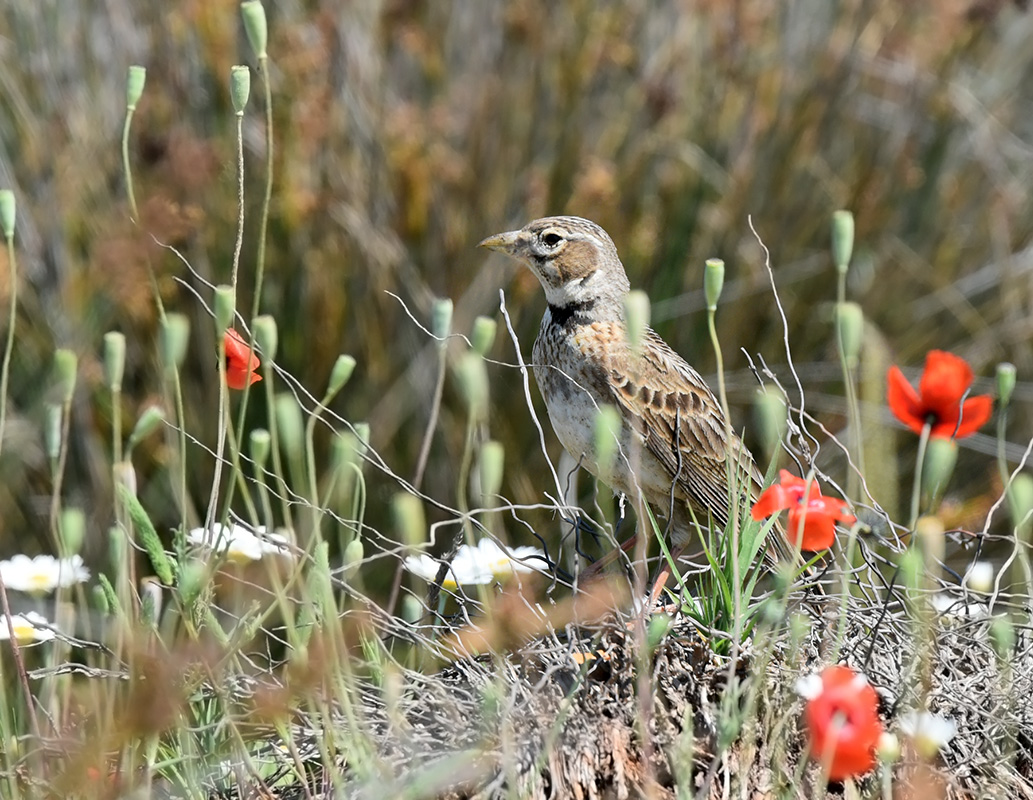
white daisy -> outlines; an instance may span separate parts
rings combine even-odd
[[[25,555],[19,554],[8,560],[0,561],[0,574],[7,589],[25,592],[39,595],[49,593],[60,587],[68,587],[90,579],[90,571],[83,566],[82,558],[78,555],[63,559],[59,559],[49,555],[42,555],[31,558]]]
[[[239,525],[224,526],[219,523],[214,523],[210,532],[204,528],[191,529],[188,533],[188,540],[193,544],[213,549],[219,553],[226,553],[229,560],[239,563],[245,563],[262,559],[267,554],[290,555],[289,541],[285,536],[275,533],[267,533],[264,526],[257,527],[254,532],[249,529]]]
[[[9,640],[13,637],[17,639],[19,644],[27,644],[52,640],[56,635],[51,624],[41,615],[34,611],[30,611],[24,614],[18,614],[12,615],[11,620],[12,625],[8,627],[6,615],[0,614],[0,640]]]
[[[902,716],[900,720],[900,730],[906,735],[912,739],[917,750],[923,757],[932,759],[957,734],[957,724],[951,719],[940,716],[927,711],[916,712],[912,711]]]
[[[460,585],[488,584],[497,581],[503,581],[517,573],[528,573],[542,570],[545,564],[543,552],[533,547],[519,547],[511,549],[500,547],[495,541],[485,538],[475,546],[461,545],[443,582],[443,587],[453,589]],[[425,554],[406,557],[404,564],[406,569],[429,582],[435,580],[441,562]]]

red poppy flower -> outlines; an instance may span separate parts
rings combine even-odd
[[[247,386],[261,380],[261,376],[256,371],[260,364],[258,357],[252,352],[247,343],[233,328],[225,330],[224,343],[226,359],[226,380],[229,388],[241,390]]]
[[[987,422],[992,412],[992,398],[988,395],[973,396],[961,401],[973,380],[973,373],[969,365],[961,358],[945,351],[933,350],[926,355],[925,367],[919,382],[919,392],[915,391],[897,366],[890,367],[887,377],[889,406],[895,416],[916,433],[920,433],[927,422],[931,424],[930,436],[963,438],[970,435]]]
[[[878,702],[876,693],[865,677],[845,665],[827,667],[820,675],[801,681],[797,686],[808,699],[804,716],[810,740],[810,756],[819,763],[829,765],[828,778],[835,781],[862,775],[872,769],[875,763],[875,750],[883,730],[878,714]]]
[[[835,526],[836,520],[850,526],[857,519],[846,511],[847,503],[838,499],[822,496],[817,483],[813,480],[807,492],[807,482],[782,469],[779,482],[767,488],[753,506],[751,512],[753,519],[759,520],[789,508],[787,538],[802,551],[815,552],[828,549],[835,539]]]

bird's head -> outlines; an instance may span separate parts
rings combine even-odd
[[[580,217],[560,216],[534,220],[521,229],[497,234],[482,241],[479,245],[505,254],[525,264],[537,276],[545,291],[548,304],[562,309],[590,303],[598,304],[602,313],[608,308],[618,315],[622,312],[624,297],[629,289],[629,282],[611,238],[599,225]]]

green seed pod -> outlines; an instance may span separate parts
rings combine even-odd
[[[238,65],[231,67],[230,93],[233,106],[235,112],[238,117],[243,116],[249,98],[250,88],[250,71],[247,66]]]
[[[708,311],[715,311],[723,288],[725,273],[725,264],[723,260],[714,258],[706,260],[704,271],[704,290]]]
[[[86,521],[84,512],[78,508],[63,508],[59,518],[59,532],[61,543],[62,555],[66,557],[79,553],[85,537]]]
[[[368,451],[371,434],[369,423],[364,421],[353,423],[353,430],[360,446],[355,450],[360,464],[364,459]]]
[[[619,456],[619,444],[621,428],[621,419],[620,414],[615,407],[608,405],[601,406],[595,419],[594,440],[596,452],[596,459],[601,477],[605,478],[611,476]]]
[[[1033,530],[1033,490],[1033,475],[1023,472],[1015,476],[1007,490],[1007,500],[1010,514],[1018,536],[1023,541],[1027,543]]]
[[[473,418],[478,421],[486,419],[487,415],[489,392],[489,385],[486,368],[483,359],[475,353],[471,351],[462,354],[457,366],[457,376],[460,387],[470,413]]]
[[[337,394],[349,380],[353,372],[356,365],[356,361],[351,355],[341,354],[337,359],[331,372],[328,384],[327,395],[327,402]]]
[[[126,108],[130,111],[135,111],[137,104],[141,97],[145,86],[146,78],[146,70],[143,66],[133,65],[128,68],[126,91]]]
[[[62,427],[63,413],[61,405],[47,402],[45,411],[44,436],[45,447],[48,458],[53,461],[57,459],[60,453],[63,434]]]
[[[834,261],[837,269],[840,273],[846,273],[851,259],[854,240],[854,217],[850,211],[839,210],[833,213],[832,226],[832,248]]]
[[[861,306],[853,302],[845,302],[837,306],[836,317],[838,333],[843,355],[849,368],[856,368],[863,341],[864,325],[864,315]]]
[[[785,396],[775,387],[766,385],[759,390],[755,396],[753,408],[753,418],[755,426],[766,453],[771,454],[775,451],[786,432],[788,423]]]
[[[253,50],[259,58],[265,58],[267,54],[268,31],[266,13],[260,0],[245,0],[241,5],[241,9],[246,35]]]
[[[625,300],[626,338],[633,350],[640,350],[644,340],[645,334],[650,322],[650,303],[647,295],[642,290],[634,290],[629,292]]]
[[[161,349],[163,361],[166,367],[181,367],[186,357],[189,344],[190,325],[189,318],[179,313],[169,313],[165,319],[161,332]]]
[[[395,530],[401,542],[410,548],[415,548],[427,541],[427,530],[422,501],[417,497],[406,492],[398,492],[393,497],[391,503],[391,511]]]
[[[286,392],[277,394],[274,401],[275,416],[279,433],[279,439],[292,460],[300,459],[302,454],[305,440],[302,414],[295,397],[291,394]]]
[[[105,334],[104,339],[104,368],[106,384],[111,392],[115,393],[120,392],[124,373],[126,341],[123,333],[112,331]]]
[[[226,329],[232,327],[235,313],[235,293],[233,287],[226,285],[220,285],[215,288],[213,304],[215,317],[217,335],[221,336]]]
[[[64,404],[70,403],[74,393],[77,375],[77,355],[72,350],[62,348],[55,351],[54,358],[54,364],[55,374],[58,386],[59,396]]]
[[[922,471],[922,492],[934,503],[943,493],[950,479],[957,460],[958,446],[953,439],[942,437],[934,437],[929,440]]]
[[[271,446],[271,436],[268,430],[262,429],[254,429],[249,433],[250,455],[256,467],[259,472],[263,471],[269,455]]]
[[[490,506],[496,500],[501,488],[504,469],[504,448],[501,442],[490,440],[482,444],[479,457],[479,469],[480,485],[483,505]]]
[[[1003,660],[1010,658],[1014,653],[1016,638],[1014,626],[1009,618],[1005,616],[998,616],[991,622],[990,631],[991,639],[998,657]]]
[[[908,589],[915,590],[920,586],[924,572],[924,562],[921,553],[913,549],[909,549],[900,555],[899,564],[901,584]]]
[[[401,614],[404,621],[410,624],[414,624],[422,618],[426,608],[423,606],[418,598],[411,594],[407,594],[402,598],[401,607]]]
[[[165,419],[164,411],[159,407],[153,405],[148,407],[138,419],[130,436],[127,449],[131,452],[139,442],[143,440],[157,429]]]
[[[435,300],[432,307],[431,316],[431,331],[434,337],[444,346],[444,340],[451,334],[451,326],[453,311],[453,303],[451,299],[445,298]]]
[[[208,568],[204,561],[198,560],[192,560],[183,566],[180,572],[178,586],[178,593],[184,608],[190,609],[200,595],[207,580]]]
[[[342,559],[344,568],[344,580],[350,581],[358,571],[364,557],[364,549],[362,541],[356,537],[349,542],[345,547]]]
[[[483,316],[478,316],[474,322],[471,337],[471,343],[474,351],[485,358],[490,351],[496,336],[497,330],[497,322],[493,319]]]
[[[260,315],[254,319],[254,333],[255,341],[261,353],[262,357],[268,361],[275,361],[278,344],[278,330],[275,318],[269,315]]]
[[[1009,405],[1016,383],[1016,369],[1015,365],[1007,362],[1003,362],[997,365],[996,373],[997,391],[1000,406],[1004,408]]]
[[[13,239],[15,233],[16,211],[16,200],[13,191],[8,189],[0,190],[0,225],[7,240],[9,241]]]

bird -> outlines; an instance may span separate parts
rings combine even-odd
[[[702,376],[647,325],[638,345],[629,342],[625,303],[631,285],[613,240],[599,224],[577,216],[555,216],[533,220],[522,228],[486,237],[478,246],[505,254],[528,267],[543,286],[547,305],[532,352],[533,371],[557,438],[574,459],[617,492],[633,498],[638,494],[660,515],[668,519],[675,558],[696,538],[691,518],[725,529],[730,519],[729,458],[734,459],[739,490],[748,492],[751,505],[759,495],[764,480],[749,450],[727,422],[722,407]],[[622,456],[602,473],[596,448],[596,421],[601,408],[608,405],[616,408],[620,421],[618,440]],[[785,537],[772,535],[764,558],[770,563],[795,557]],[[663,565],[650,592],[650,607],[657,602],[670,573]]]

